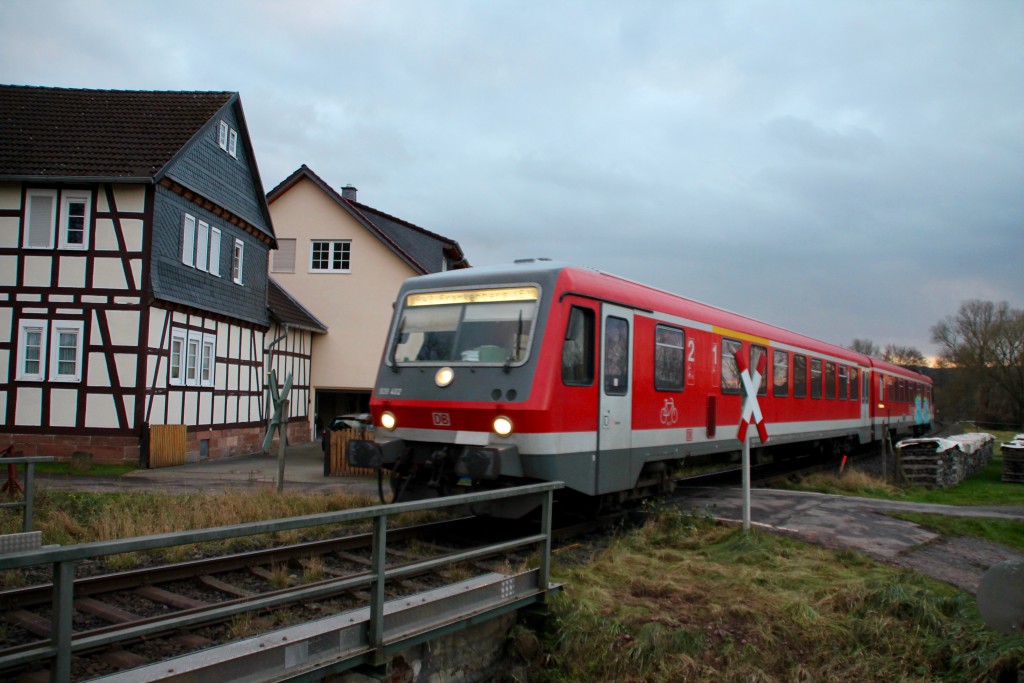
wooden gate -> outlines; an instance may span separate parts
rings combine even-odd
[[[330,441],[329,450],[329,476],[341,476],[356,477],[375,476],[377,471],[372,468],[354,468],[349,466],[345,454],[348,442],[352,439],[374,440],[373,432],[366,430],[350,429],[352,430],[337,430],[329,432]]]
[[[151,425],[149,429],[149,468],[155,468],[185,464],[187,445],[187,427],[183,425]]]

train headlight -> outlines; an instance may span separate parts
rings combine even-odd
[[[393,413],[389,412],[384,412],[381,416],[380,420],[381,426],[388,430],[393,430],[396,425],[396,419]]]
[[[449,367],[442,367],[435,373],[435,382],[438,387],[445,387],[451,384],[454,378],[454,371]]]
[[[511,434],[513,430],[512,422],[508,417],[500,416],[493,421],[493,428],[496,433],[501,436],[507,436]]]

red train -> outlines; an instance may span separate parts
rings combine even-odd
[[[670,489],[674,475],[690,465],[734,456],[742,446],[737,438],[742,398],[736,351],[755,368],[762,354],[767,362],[758,397],[772,449],[814,449],[825,455],[884,437],[923,432],[931,423],[932,388],[930,378],[855,352],[601,272],[542,260],[529,260],[509,266],[469,269],[411,278],[401,287],[371,406],[377,439],[349,442],[350,464],[388,469],[397,500],[465,491],[461,487],[499,486],[542,480],[563,480],[568,489],[603,502],[615,502]],[[754,454],[763,452],[755,430],[751,430]]]

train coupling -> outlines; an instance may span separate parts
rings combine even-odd
[[[353,439],[348,442],[346,450],[346,456],[350,467],[371,468],[391,467],[400,459],[407,449],[404,439],[389,439],[384,437],[373,441],[357,439]]]
[[[500,446],[466,447],[456,460],[454,468],[455,473],[458,477],[476,480],[496,480],[502,475],[512,475],[521,476],[521,470],[518,454],[518,449],[513,445]]]

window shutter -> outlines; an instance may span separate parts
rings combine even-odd
[[[296,245],[296,239],[278,239],[278,249],[272,253],[272,272],[285,273],[295,273]]]
[[[228,143],[227,148],[228,153],[233,157],[237,157],[237,132],[232,128],[229,133],[229,139]]]
[[[194,266],[195,237],[196,227],[196,221],[195,217],[185,213],[183,236],[182,261],[185,265]]]
[[[55,194],[45,193],[28,195],[29,204],[27,222],[26,248],[53,248],[53,234],[55,222],[56,199]]]
[[[220,277],[220,258],[221,230],[213,226],[210,233],[209,260],[210,267],[209,272],[213,275]]]
[[[200,270],[204,271],[208,270],[208,253],[210,234],[210,228],[209,224],[203,221],[199,221],[199,227],[196,242],[196,252],[195,267]]]

